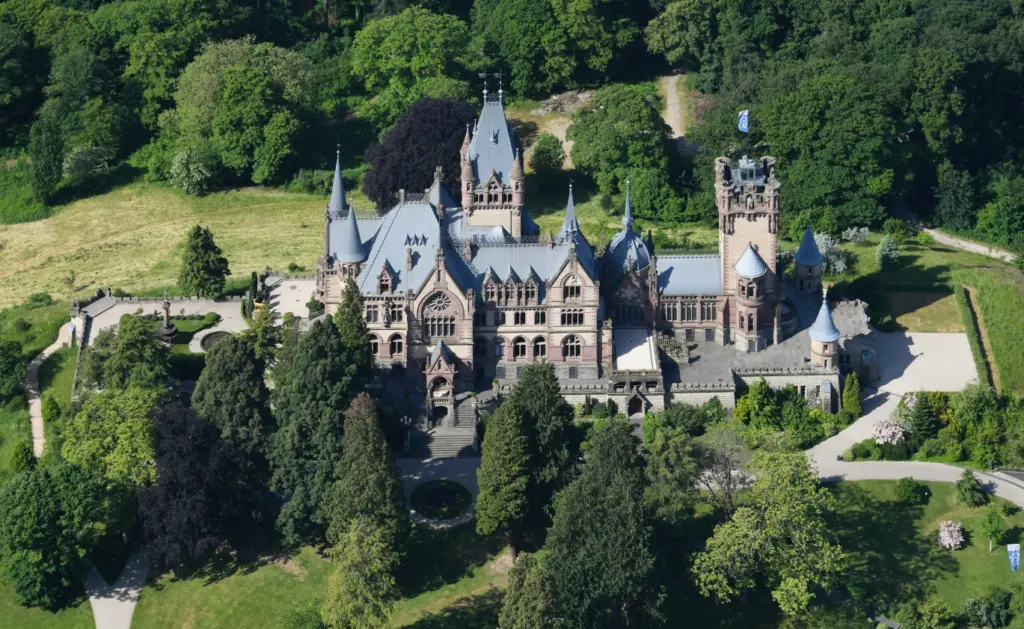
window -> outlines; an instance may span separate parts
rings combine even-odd
[[[382,272],[379,278],[379,290],[378,292],[382,294],[391,292],[392,281],[390,275],[386,272]]]
[[[392,322],[397,322],[402,321],[403,315],[403,307],[399,304],[391,304],[389,307],[389,317]]]
[[[366,322],[370,323],[374,323],[378,322],[379,316],[379,310],[377,305],[368,305],[366,308]]]
[[[506,375],[506,371],[504,366],[497,366],[495,369],[495,378],[504,379]]]
[[[582,292],[581,287],[578,281],[575,277],[568,278],[563,286],[563,300],[569,300],[580,299]]]
[[[500,359],[504,358],[505,348],[505,343],[503,339],[499,337],[494,342],[494,356]]]
[[[568,370],[568,378],[571,379],[578,379],[578,367],[569,367]]]
[[[678,315],[678,311],[676,303],[672,302],[668,302],[661,305],[662,317],[664,321],[675,321]]]
[[[521,337],[517,337],[513,342],[513,359],[524,358],[527,356],[527,344],[525,340]]]
[[[622,322],[641,322],[645,320],[645,315],[643,307],[635,303],[633,304],[619,304],[616,308],[615,318]]]
[[[578,326],[584,324],[584,317],[582,309],[573,309],[571,310],[561,310],[561,325]]]
[[[403,340],[401,336],[396,334],[397,335],[392,336],[389,342],[390,355],[392,356],[401,355],[403,352]]]
[[[542,337],[537,337],[533,342],[533,357],[537,358],[546,357],[546,340]]]
[[[511,302],[513,297],[514,291],[514,285],[509,284],[504,287],[504,297],[505,303]]]
[[[534,311],[534,324],[546,324],[546,311]]]
[[[685,340],[688,341],[694,341],[695,339],[695,333],[694,329],[690,328],[686,328],[685,331]]]
[[[582,344],[579,338],[574,335],[569,335],[562,341],[562,352],[563,358],[580,358],[582,354]]]
[[[504,325],[506,322],[506,313],[503,311],[499,311],[495,313],[496,325]]]
[[[697,306],[696,302],[690,301],[688,302],[684,302],[680,304],[681,308],[681,320],[687,322],[697,321]]]
[[[496,299],[496,289],[494,285],[490,284],[485,287],[485,301],[489,303],[495,303]]]
[[[374,336],[369,337],[369,343],[372,355],[376,356],[379,352],[379,340]]]
[[[486,324],[486,312],[475,312],[473,320],[474,320],[474,325],[485,326]]]
[[[747,315],[747,331],[750,332],[754,330],[754,315],[751,313]]]
[[[532,283],[527,283],[525,287],[525,293],[527,301],[531,302],[535,302],[537,297],[537,287]]]
[[[705,341],[714,341],[715,339],[715,330],[711,328],[707,328],[709,329],[705,329]]]
[[[715,321],[717,318],[717,303],[714,301],[705,301],[701,303],[701,321]]]
[[[480,357],[486,356],[487,350],[487,341],[482,338],[474,338],[474,355]]]
[[[514,325],[526,325],[526,311],[514,311]]]
[[[752,339],[748,341],[748,352],[755,352],[756,350],[756,341]]]
[[[447,317],[432,317],[425,318],[424,323],[424,332],[429,337],[450,337],[455,335],[455,317],[451,316]]]
[[[823,353],[827,355],[830,354],[831,347],[831,343],[825,343],[823,346]]]

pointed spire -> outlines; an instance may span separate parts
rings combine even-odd
[[[347,215],[345,216],[340,235],[340,241],[337,255],[339,261],[350,263],[362,262],[364,259],[363,249],[357,221],[354,209],[350,203]]]
[[[801,243],[795,256],[795,261],[800,264],[806,266],[814,266],[823,263],[824,259],[818,247],[809,222],[803,237]]]
[[[522,152],[517,148],[515,152],[513,166],[509,177],[514,180],[520,180],[524,179],[524,172],[522,160]]]
[[[569,188],[569,194],[566,209],[566,215],[561,229],[558,235],[561,239],[570,233],[575,233],[579,231],[578,221],[576,216],[573,192],[573,185],[570,181]]]
[[[827,296],[827,287],[823,291],[823,301],[817,316],[809,331],[811,338],[822,343],[827,343],[836,341],[840,338],[840,333],[835,325],[832,315]]]
[[[345,193],[341,170],[340,159],[340,144],[337,153],[336,164],[330,201],[328,205],[328,211],[331,215],[336,217],[340,216],[345,206]]]
[[[470,125],[468,123],[466,126],[466,131],[463,142],[461,152],[463,156],[467,155],[470,147],[471,139]]]
[[[627,179],[626,184],[626,198],[624,215],[622,219],[622,223],[627,231],[631,230],[634,222],[632,211],[630,193],[630,189],[631,183],[630,179]]]

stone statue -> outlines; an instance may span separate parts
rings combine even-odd
[[[747,195],[746,200],[746,206],[747,210],[755,210],[755,201],[753,195]]]

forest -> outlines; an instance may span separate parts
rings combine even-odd
[[[786,194],[785,233],[795,236],[809,220],[816,232],[837,235],[850,227],[879,226],[888,215],[909,212],[952,232],[1018,250],[1024,246],[1024,178],[1019,166],[1024,132],[1012,114],[1023,95],[1020,5],[1010,0],[821,0],[296,0],[291,2],[206,0],[11,0],[0,7],[0,152],[6,159],[0,178],[3,223],[45,218],[53,207],[135,178],[168,182],[191,194],[254,184],[322,191],[334,144],[339,144],[351,183],[361,183],[367,168],[364,155],[421,98],[481,103],[481,73],[502,72],[507,102],[520,103],[570,89],[598,89],[593,103],[576,114],[569,133],[577,174],[592,178],[604,195],[619,195],[630,176],[641,217],[670,223],[714,220],[710,159],[717,154],[769,153],[777,156]],[[656,76],[679,72],[705,97],[686,140],[702,148],[692,157],[676,155],[647,84]],[[399,183],[414,190],[428,185],[433,165]],[[750,109],[750,134],[736,131],[736,114]]]

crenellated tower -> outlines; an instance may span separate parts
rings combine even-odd
[[[715,165],[716,203],[719,215],[720,250],[726,307],[725,320],[739,351],[758,351],[780,340],[782,335],[778,306],[784,296],[783,284],[777,273],[777,236],[780,212],[779,183],[775,175],[775,158],[766,156],[757,161],[744,155],[736,164],[726,157],[717,157]],[[757,278],[749,275],[754,271],[758,272]]]

